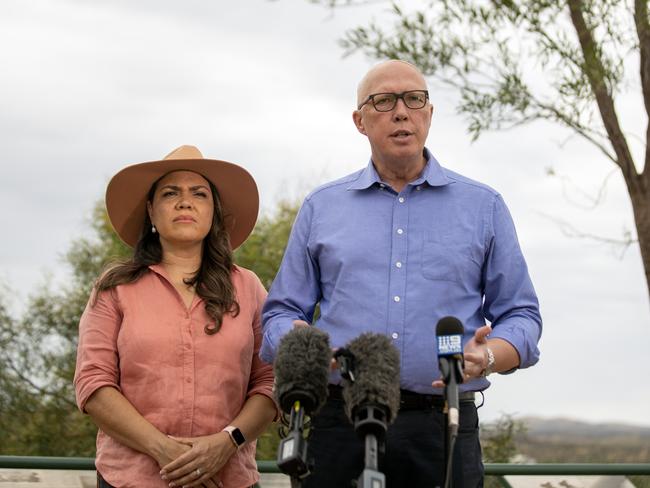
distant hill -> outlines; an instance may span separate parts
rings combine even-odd
[[[554,418],[525,417],[518,419],[524,422],[530,435],[537,437],[550,437],[558,435],[569,436],[574,436],[582,438],[631,438],[641,438],[650,439],[650,426],[642,426],[620,423],[591,423],[565,418]]]
[[[611,423],[591,423],[563,418],[522,417],[517,419],[526,425],[526,433],[517,437],[517,447],[519,452],[534,459],[538,462],[650,462],[650,427]]]

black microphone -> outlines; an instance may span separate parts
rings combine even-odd
[[[357,433],[365,442],[365,459],[364,468],[357,482],[359,488],[385,488],[385,475],[378,470],[379,462],[379,453],[383,451],[383,442],[388,425],[394,421],[400,407],[400,364],[398,351],[387,337],[376,333],[365,333],[350,342],[345,348],[338,351],[335,355],[341,367],[341,372],[343,379],[343,394],[346,414],[353,424]]]
[[[282,472],[292,477],[292,486],[297,484],[310,473],[309,463],[307,459],[307,444],[303,436],[304,415],[312,416],[321,408],[327,398],[328,390],[329,367],[331,359],[331,350],[327,334],[313,326],[293,329],[283,337],[280,343],[274,364],[275,382],[274,395],[283,412],[290,416],[289,431],[278,447],[278,466]]]
[[[448,409],[448,421],[451,435],[456,435],[459,424],[459,405],[458,384],[463,383],[463,373],[464,363],[462,339],[464,332],[464,328],[460,320],[455,317],[449,316],[439,320],[436,327],[437,343],[439,366],[445,386],[445,396]]]

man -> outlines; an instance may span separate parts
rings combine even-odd
[[[508,210],[498,192],[441,167],[425,146],[433,112],[423,76],[413,65],[395,60],[382,63],[370,70],[358,86],[358,107],[352,116],[358,131],[369,139],[372,159],[365,169],[316,189],[305,200],[294,224],[285,255],[263,311],[264,333],[261,358],[272,361],[282,336],[294,326],[306,326],[312,321],[316,303],[321,303],[317,326],[328,333],[333,347],[340,347],[367,330],[389,336],[400,353],[402,408],[387,434],[385,455],[381,468],[390,487],[442,486],[444,477],[445,435],[442,388],[437,364],[435,326],[441,317],[452,315],[464,323],[465,382],[461,385],[460,432],[454,453],[453,486],[481,486],[483,474],[474,393],[488,388],[487,374],[529,367],[537,362],[541,322],[538,303]],[[358,477],[363,467],[363,446],[344,415],[339,386],[331,385],[328,403],[314,419],[308,447],[315,461],[314,472],[303,485],[307,487],[344,487]]]

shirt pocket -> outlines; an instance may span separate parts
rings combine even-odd
[[[440,243],[437,236],[428,235],[424,238],[422,250],[422,273],[423,277],[430,280],[454,282],[455,283],[463,283],[470,272],[477,270],[478,266],[476,262],[472,259],[471,246],[465,243],[450,242]]]

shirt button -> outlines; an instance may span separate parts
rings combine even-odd
[[[186,378],[186,383],[191,383],[191,378],[187,377],[189,378]]]
[[[381,189],[384,189],[385,187],[386,186],[382,183],[379,184],[379,185]]]
[[[398,296],[394,296],[393,300],[396,302],[399,302],[400,301],[400,297]]]
[[[397,234],[402,235],[404,231],[402,231],[404,230],[400,228],[398,229],[397,230]]]
[[[399,197],[398,200],[400,203],[404,203],[405,200],[404,197]]]
[[[402,263],[399,261],[398,260],[395,264],[395,265],[397,268],[401,268],[402,267]]]
[[[421,189],[420,185],[419,187],[418,185],[416,188],[416,191],[420,191]]]
[[[397,339],[399,336],[400,335],[396,332],[393,332],[391,336],[393,339]]]

